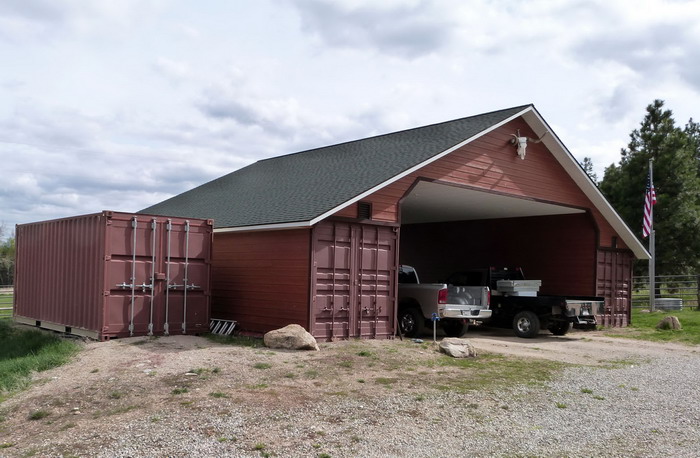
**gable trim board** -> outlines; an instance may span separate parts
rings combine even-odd
[[[309,220],[291,222],[244,226],[215,228],[213,232],[218,233],[269,230],[280,230],[310,227],[387,186],[407,176],[461,148],[479,138],[521,116],[540,138],[546,133],[542,142],[581,190],[619,235],[622,240],[638,259],[650,259],[650,254],[612,207],[552,129],[542,117],[532,104],[523,109],[488,127],[444,151],[440,152],[342,203]],[[489,193],[488,189],[479,191]]]

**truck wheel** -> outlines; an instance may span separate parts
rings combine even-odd
[[[446,320],[442,321],[443,330],[448,337],[461,337],[467,330],[467,325],[462,321],[464,320]]]
[[[534,312],[528,311],[521,311],[514,316],[513,323],[513,328],[517,336],[523,338],[532,338],[538,335],[540,330],[540,321],[538,316]]]
[[[398,315],[398,324],[401,332],[408,337],[416,337],[421,333],[423,326],[424,319],[420,311],[415,308],[408,308],[404,309],[400,309]]]
[[[549,329],[552,334],[558,336],[563,336],[567,334],[572,327],[572,324],[567,322],[554,322]]]

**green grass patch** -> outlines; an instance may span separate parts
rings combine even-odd
[[[269,363],[260,362],[253,365],[253,368],[262,370],[269,369],[273,366]]]
[[[19,329],[6,320],[0,320],[0,393],[21,388],[27,384],[31,373],[35,371],[44,371],[65,364],[80,349],[76,343],[61,338],[53,334],[31,329]]]
[[[213,334],[206,334],[205,337],[211,341],[222,344],[229,345],[248,347],[256,348],[260,347],[264,347],[263,339],[254,337],[246,336],[235,335],[225,336]]]
[[[35,420],[40,420],[49,416],[50,412],[46,410],[42,409],[34,411],[33,412],[29,414],[27,418],[30,420],[37,421]]]
[[[569,365],[559,362],[542,360],[533,365],[530,360],[513,358],[495,354],[483,353],[477,358],[453,358],[443,354],[435,360],[429,363],[429,366],[446,367],[454,367],[462,370],[455,374],[446,373],[442,376],[440,389],[445,390],[462,392],[486,390],[492,388],[510,386],[515,386],[520,384],[541,385],[545,382],[551,380],[555,374]]]
[[[657,312],[649,313],[633,308],[631,323],[629,327],[632,332],[621,334],[610,334],[611,336],[632,338],[644,340],[664,342],[674,342],[695,345],[700,345],[700,312],[693,310],[686,309],[681,311],[661,312]],[[661,320],[668,316],[676,316],[680,321],[682,328],[681,330],[657,330],[656,326]]]

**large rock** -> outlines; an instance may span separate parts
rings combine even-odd
[[[319,351],[318,345],[314,337],[301,326],[297,324],[291,324],[282,328],[268,332],[264,336],[264,345],[270,348],[275,348],[299,350],[314,350]]]
[[[474,347],[467,339],[455,338],[444,338],[439,345],[439,351],[455,358],[477,357],[477,353]]]
[[[656,325],[656,329],[667,330],[681,330],[682,328],[679,319],[675,316],[668,316],[664,318]]]

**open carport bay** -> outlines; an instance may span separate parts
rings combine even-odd
[[[595,295],[597,230],[593,219],[589,213],[581,209],[454,186],[421,181],[402,202],[400,249],[400,263],[416,267],[422,282],[443,282],[452,272],[490,267],[522,267],[527,278],[543,280],[540,293],[558,295]]]

